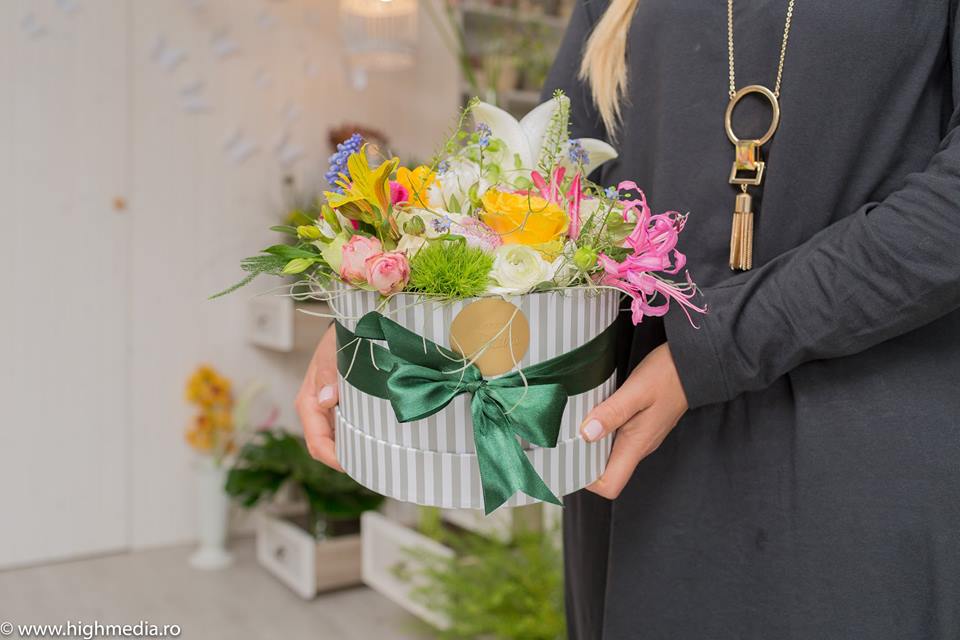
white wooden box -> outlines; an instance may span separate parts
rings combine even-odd
[[[453,557],[453,550],[414,530],[391,520],[376,512],[371,511],[363,514],[361,519],[362,553],[362,572],[363,582],[414,615],[439,629],[449,628],[449,621],[443,616],[414,600],[410,593],[421,584],[416,567],[417,559],[410,554],[409,549],[419,549],[444,557]],[[393,573],[397,565],[405,566],[412,577],[410,581],[403,580]]]
[[[304,599],[311,599],[322,592],[361,584],[361,536],[356,534],[318,541],[305,530],[289,521],[266,513],[261,513],[257,519],[256,532],[256,555],[260,564]]]

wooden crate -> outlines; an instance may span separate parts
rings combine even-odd
[[[304,599],[311,599],[322,592],[361,584],[361,538],[360,534],[348,535],[318,541],[307,531],[286,519],[262,512],[257,519],[256,532],[256,555],[260,564]]]

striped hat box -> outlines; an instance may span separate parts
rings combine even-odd
[[[389,402],[363,393],[341,378],[336,424],[337,457],[346,472],[358,482],[382,495],[423,505],[451,508],[483,508],[483,498],[473,440],[469,396],[461,394],[442,411],[421,421],[398,423]],[[507,300],[518,307],[530,324],[530,345],[519,365],[523,367],[545,361],[587,343],[614,322],[619,310],[620,294],[611,290],[568,289],[513,297]],[[593,390],[568,398],[557,448],[525,447],[530,461],[556,496],[569,494],[593,482],[603,471],[612,443],[612,436],[591,444],[579,437],[579,426],[587,412],[615,390],[615,375]],[[426,301],[408,294],[393,295],[386,303],[375,293],[345,287],[338,290],[330,303],[340,322],[352,331],[360,317],[374,310],[440,345],[450,345],[449,330],[455,316],[475,299],[444,303]],[[538,501],[518,492],[506,506],[522,506]]]

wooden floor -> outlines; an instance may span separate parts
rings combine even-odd
[[[69,621],[108,624],[134,624],[141,620],[156,624],[178,624],[182,630],[181,638],[200,640],[392,640],[429,638],[415,620],[385,598],[366,588],[349,589],[305,602],[265,572],[255,563],[252,540],[246,539],[233,544],[237,562],[230,569],[214,572],[198,572],[186,566],[190,548],[176,547],[0,572],[0,622],[9,621],[15,624],[55,624]]]

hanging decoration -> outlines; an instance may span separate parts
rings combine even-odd
[[[418,0],[340,0],[340,31],[345,51],[347,64],[353,85],[359,90],[365,88],[367,81],[367,72],[374,71],[394,70],[414,65],[418,25]]]

